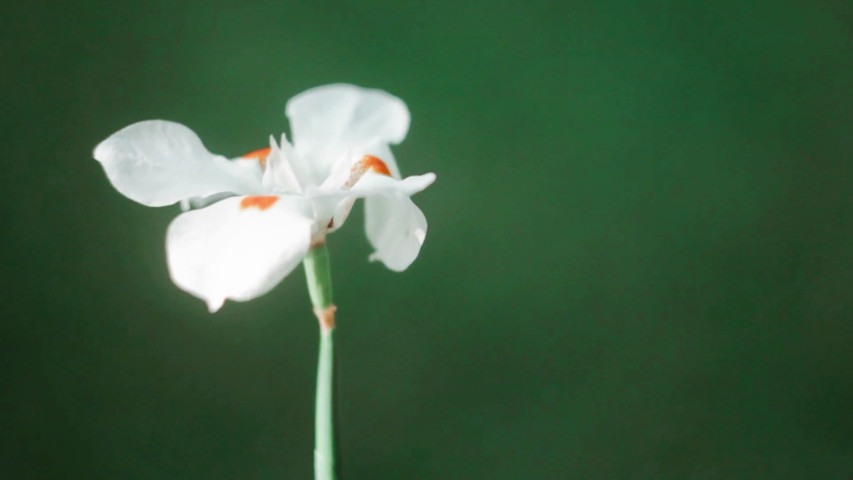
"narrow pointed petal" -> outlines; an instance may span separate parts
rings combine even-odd
[[[208,152],[196,134],[184,125],[162,120],[152,120],[135,123],[113,134],[96,147],[93,155],[102,165],[112,185],[121,193],[131,199],[148,206],[165,206],[187,199],[226,192],[238,194],[252,194],[261,192],[260,170],[247,168],[231,162],[224,157]]]
[[[299,176],[294,168],[294,161],[296,158],[292,147],[283,134],[281,140],[281,148],[275,141],[274,137],[270,136],[269,155],[267,159],[267,167],[263,177],[263,185],[268,191],[294,193],[302,193],[302,186],[299,180]]]
[[[228,198],[208,207],[181,214],[170,224],[167,235],[167,259],[172,280],[182,289],[204,300],[212,313],[218,310],[226,299],[246,301],[267,293],[297,266],[308,251],[311,235],[312,221],[301,213],[286,197],[258,196]]]
[[[402,100],[381,90],[367,89],[345,84],[332,84],[311,89],[292,98],[286,106],[286,113],[290,120],[293,139],[298,153],[321,162],[315,167],[326,174],[341,151],[349,149],[358,155],[369,152],[359,151],[368,147],[385,144],[397,144],[406,137],[410,121],[409,111]]]
[[[403,271],[416,259],[426,236],[427,228],[427,221],[420,209],[407,196],[388,196],[380,195],[369,197],[365,200],[366,215],[366,233],[375,250],[369,259],[382,261],[390,269],[396,271]]]

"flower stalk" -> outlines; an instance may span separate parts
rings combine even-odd
[[[334,410],[333,405],[334,347],[333,341],[335,324],[334,319],[335,306],[332,301],[332,284],[328,250],[324,244],[312,247],[303,261],[310,296],[320,328],[320,336],[315,411],[315,447],[314,454],[315,480],[335,480]]]

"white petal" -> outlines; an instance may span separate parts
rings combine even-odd
[[[202,209],[181,214],[170,224],[167,235],[167,258],[172,280],[182,289],[206,301],[211,312],[218,310],[226,300],[247,301],[268,292],[296,267],[308,251],[310,241],[312,221],[304,216],[290,201],[292,197],[232,197]],[[246,206],[255,198],[278,198],[272,205]]]
[[[348,192],[359,197],[368,197],[373,195],[382,194],[388,195],[396,193],[400,193],[406,196],[411,196],[425,189],[435,181],[436,177],[435,173],[430,173],[408,177],[402,180],[395,179],[388,176],[369,171],[368,170]]]
[[[353,196],[349,196],[338,201],[334,208],[334,214],[331,221],[327,224],[329,232],[333,232],[342,227],[348,217],[357,198]]]
[[[99,144],[94,151],[94,158],[101,162],[110,181],[119,192],[140,203],[150,206],[164,206],[195,197],[207,197],[214,194],[226,192],[241,194],[261,193],[259,170],[245,168],[229,161],[224,157],[209,153],[194,132],[181,124],[160,120],[152,120],[135,123],[115,133]]]
[[[365,200],[366,216],[366,230],[368,238],[376,251],[370,256],[370,260],[380,260],[390,269],[396,271],[403,271],[415,260],[425,239],[427,228],[427,222],[421,210],[406,196],[388,196],[380,195],[369,197]]]
[[[388,169],[392,177],[396,179],[402,178],[393,155],[387,144],[373,144],[358,150],[349,149],[338,157],[336,161],[332,163],[327,177],[320,186],[320,190],[329,190],[343,187],[350,179],[352,173],[352,169],[367,155],[375,157],[382,161]]]
[[[311,89],[292,98],[286,106],[286,113],[290,120],[293,139],[297,153],[311,159],[315,169],[327,174],[332,163],[339,158],[342,151],[350,150],[357,154],[367,153],[357,151],[376,144],[399,143],[406,137],[410,121],[410,115],[404,102],[398,98],[380,90],[362,88],[344,84],[332,84]]]
[[[356,158],[361,159],[365,154],[372,155],[382,160],[386,165],[394,178],[401,178],[401,174],[398,167],[394,156],[390,148],[387,143],[380,143],[382,142],[365,147],[362,151],[358,152],[359,156]]]
[[[238,157],[230,159],[230,163],[248,171],[243,174],[256,178],[262,178],[264,170],[261,164],[257,158]]]
[[[236,196],[231,193],[224,192],[205,197],[194,197],[182,200],[180,201],[181,210],[185,212],[194,209],[200,209],[218,202],[226,198]]]
[[[263,175],[263,182],[264,188],[271,192],[288,193],[302,193],[303,189],[297,173],[293,166],[300,167],[299,162],[295,162],[296,158],[292,147],[283,134],[281,140],[281,148],[275,141],[274,137],[270,135],[270,153],[267,159],[267,167]]]

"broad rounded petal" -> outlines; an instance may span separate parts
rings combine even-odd
[[[345,84],[334,84],[314,88],[295,96],[287,103],[286,113],[290,120],[293,139],[297,152],[316,162],[325,163],[316,167],[323,170],[339,157],[339,152],[347,150],[359,150],[375,144],[400,143],[405,137],[409,128],[410,118],[409,111],[402,100],[381,90],[367,89]]]
[[[381,194],[390,195],[398,192],[406,196],[411,196],[425,189],[435,181],[436,175],[430,172],[426,174],[413,176],[400,180],[370,171],[365,173],[349,191],[350,193],[359,197],[366,197]]]
[[[148,206],[166,206],[189,198],[204,197],[225,192],[240,194],[261,193],[260,170],[245,168],[222,157],[208,152],[197,135],[184,125],[162,120],[150,120],[133,124],[113,134],[95,148],[93,155],[102,165],[111,183],[118,191],[131,199]]]
[[[182,289],[206,301],[210,312],[218,310],[226,300],[247,301],[268,292],[296,267],[308,251],[311,235],[312,221],[303,215],[287,197],[264,196],[228,198],[208,207],[181,214],[170,224],[167,235],[167,259],[172,280]]]
[[[415,260],[425,239],[427,230],[427,221],[420,209],[406,196],[380,196],[369,197],[365,200],[366,216],[366,233],[375,250],[369,259],[382,261],[390,269],[396,271],[403,271]]]

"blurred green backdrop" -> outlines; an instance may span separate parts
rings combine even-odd
[[[465,2],[242,2],[164,1],[21,2],[4,6],[0,21],[3,105],[2,246],[2,388],[0,470],[3,478],[244,479],[312,478],[313,393],[317,334],[300,270],[265,297],[208,315],[203,303],[171,285],[164,260],[164,233],[177,208],[145,209],[115,192],[90,154],[95,144],[126,124],[153,117],[179,121],[196,130],[211,151],[234,156],[266,145],[267,137],[288,128],[282,111],[287,98],[312,86],[340,81],[384,89],[406,100],[414,118],[408,139],[395,150],[404,173],[438,172],[438,183],[416,198],[431,225],[420,259],[403,275],[369,262],[360,213],[330,239],[339,317],[340,466],[343,479],[610,479],[853,478],[853,246],[851,158],[853,154],[853,9],[849,1]]]

